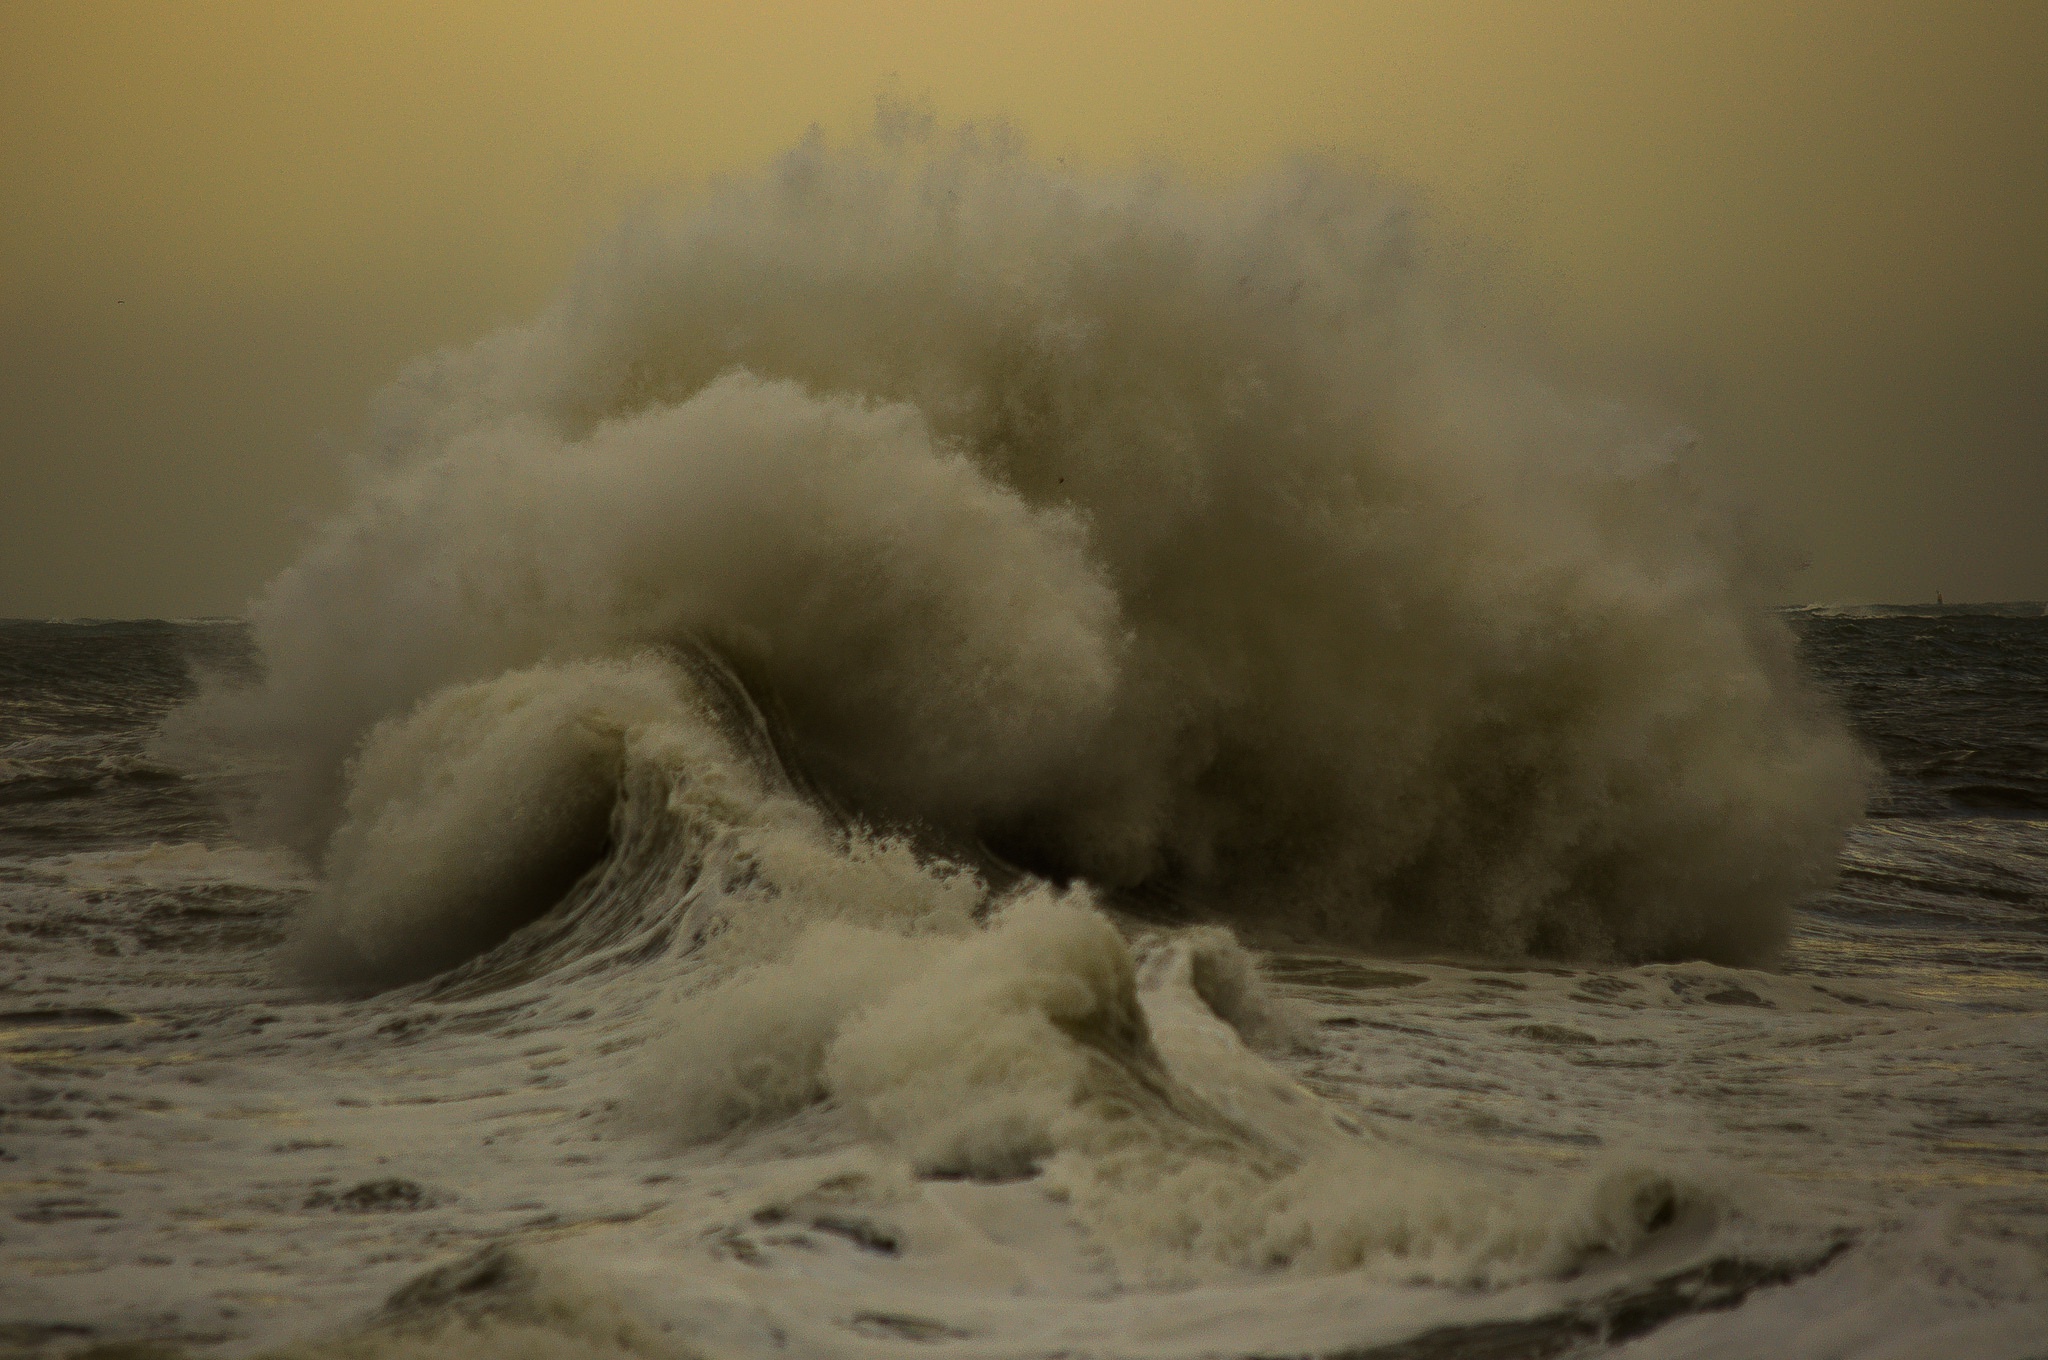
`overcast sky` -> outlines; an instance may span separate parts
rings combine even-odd
[[[233,614],[340,495],[339,463],[371,393],[412,356],[532,315],[562,279],[579,249],[645,193],[759,165],[816,125],[857,130],[886,82],[953,119],[1008,115],[1041,153],[1111,167],[1167,156],[1203,178],[1229,179],[1304,150],[1364,156],[1410,185],[1459,276],[1476,276],[1518,346],[1537,335],[1561,371],[1673,409],[1701,432],[1704,468],[1809,566],[1790,593],[1813,601],[2048,598],[2048,4],[1922,3],[1352,3],[891,3],[197,3],[0,2],[0,616]]]

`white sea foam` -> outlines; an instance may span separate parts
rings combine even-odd
[[[1038,1175],[1132,1280],[1183,1281],[1250,1269],[1363,1270],[1385,1279],[1497,1284],[1569,1271],[1598,1256],[1627,1256],[1689,1205],[1705,1212],[1708,1198],[1662,1174],[1621,1166],[1538,1184],[1428,1152],[1353,1123],[1253,1053],[1196,986],[1236,949],[1210,931],[1164,945],[1141,976],[1121,933],[1077,893],[1057,896],[1039,889],[1007,903],[986,929],[911,937],[829,924],[812,931],[779,963],[752,965],[680,1004],[639,1075],[638,1114],[671,1141],[700,1142],[826,1103],[854,1130],[901,1155],[918,1175],[993,1181]],[[1254,1008],[1265,987],[1241,975],[1231,990],[1209,982],[1210,995],[1230,996],[1237,1024],[1271,1035],[1281,1021]]]

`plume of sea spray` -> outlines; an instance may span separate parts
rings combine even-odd
[[[1471,360],[1437,330],[1400,198],[1336,166],[1305,164],[1234,190],[1204,191],[1166,176],[1093,177],[1033,162],[1011,140],[894,121],[884,137],[844,147],[811,138],[767,169],[627,221],[537,320],[408,369],[376,405],[379,458],[358,498],[267,591],[253,614],[268,678],[211,712],[284,759],[275,808],[300,844],[322,845],[347,819],[346,762],[368,731],[440,690],[546,660],[615,657],[690,637],[728,651],[785,706],[801,759],[862,816],[982,839],[1023,864],[1282,933],[1493,952],[1757,960],[1773,953],[1794,901],[1823,882],[1862,797],[1863,760],[1798,674],[1785,630],[1754,601],[1670,446],[1610,403],[1585,403]]]

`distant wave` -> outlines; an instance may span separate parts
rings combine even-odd
[[[265,802],[281,839],[324,856],[329,874],[300,946],[366,984],[455,965],[615,860],[635,738],[700,701],[641,658],[694,651],[714,657],[777,722],[814,805],[938,855],[978,855],[1142,909],[1287,935],[1505,954],[1758,960],[1777,948],[1793,901],[1823,884],[1864,797],[1865,760],[1799,674],[1784,621],[1757,605],[1673,459],[1682,438],[1462,355],[1440,335],[1401,202],[1344,171],[1312,165],[1224,194],[1163,178],[1093,179],[1035,164],[998,135],[940,132],[897,116],[872,143],[805,142],[765,171],[628,222],[537,320],[416,363],[375,403],[376,458],[351,504],[251,608],[263,681],[216,684],[174,724],[177,736],[255,749],[285,766]],[[665,760],[678,799],[715,775]]]
[[[1811,604],[1793,607],[1790,613],[1835,618],[1941,618],[1974,617],[2032,619],[2048,617],[2048,603],[2036,601],[1945,604]]]
[[[203,626],[207,627],[238,626],[246,622],[238,616],[197,616],[186,618],[108,618],[90,617],[0,618],[0,630],[31,630],[52,628],[132,632],[137,631],[150,632],[179,627]]]

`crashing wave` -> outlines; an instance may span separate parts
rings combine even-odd
[[[1225,194],[1164,178],[1091,179],[1034,164],[1004,138],[910,127],[899,118],[871,145],[802,144],[765,173],[627,223],[536,321],[415,365],[377,402],[377,458],[353,501],[254,607],[262,684],[212,695],[186,717],[287,761],[269,803],[279,835],[328,859],[331,883],[306,937],[347,916],[363,966],[396,977],[453,964],[499,931],[477,923],[539,912],[602,853],[632,727],[678,699],[632,668],[648,649],[708,645],[783,715],[798,765],[866,825],[987,848],[1028,870],[1267,934],[1505,954],[1759,960],[1779,944],[1791,903],[1824,882],[1862,799],[1863,759],[1798,673],[1782,621],[1758,607],[1659,432],[1465,358],[1436,328],[1400,201],[1340,170],[1314,165]]]

